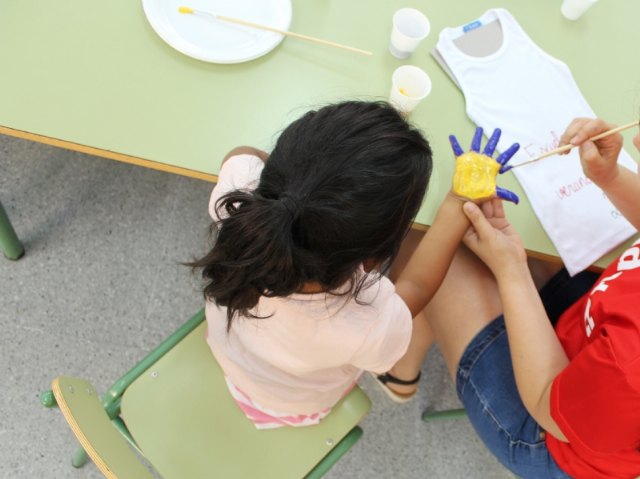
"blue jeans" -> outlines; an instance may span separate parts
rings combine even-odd
[[[471,423],[484,443],[504,466],[523,479],[565,479],[570,477],[558,467],[547,449],[543,430],[529,414],[521,401],[516,385],[510,356],[508,340],[503,316],[499,316],[479,332],[465,349],[457,369],[456,384],[457,393],[467,412]],[[550,320],[555,324],[560,314],[591,288],[599,276],[595,273],[583,272],[570,279],[566,270],[562,270],[541,289],[540,295]]]

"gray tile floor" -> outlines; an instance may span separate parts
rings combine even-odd
[[[0,135],[0,198],[28,252],[19,262],[8,261],[0,255],[0,376],[3,386],[0,404],[0,478],[95,478],[102,477],[91,463],[81,470],[71,469],[70,456],[76,444],[59,411],[41,408],[37,398],[57,374],[85,376],[101,392],[176,327],[202,306],[196,279],[179,263],[205,251],[208,223],[206,207],[211,185],[205,182],[136,167]],[[373,401],[373,409],[363,422],[364,436],[327,476],[331,478],[512,478],[484,448],[465,419],[425,424],[419,418],[427,403],[441,409],[458,405],[438,349],[432,351],[425,364],[419,398],[404,406],[394,405],[367,376],[360,383]]]

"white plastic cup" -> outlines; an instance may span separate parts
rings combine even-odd
[[[399,111],[403,114],[408,114],[415,109],[420,102],[430,94],[432,87],[432,83],[430,78],[426,72],[416,66],[410,65],[404,65],[397,68],[392,75],[392,84],[389,98],[389,102]]]
[[[393,56],[403,59],[408,58],[415,50],[421,41],[427,37],[430,31],[430,23],[427,17],[421,12],[412,8],[403,8],[394,12],[392,23],[392,29],[389,46],[389,50]]]
[[[584,14],[597,0],[563,0],[561,8],[561,12],[564,17],[570,20],[576,20]]]

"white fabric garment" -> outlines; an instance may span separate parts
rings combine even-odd
[[[558,147],[560,135],[575,117],[596,117],[581,93],[567,65],[549,55],[533,42],[509,12],[503,9],[492,9],[467,25],[445,29],[440,33],[437,49],[465,96],[467,116],[489,134],[497,127],[502,129],[502,137],[497,149],[502,151],[517,141],[522,147],[508,164],[515,165]],[[634,234],[635,230],[615,209],[599,188],[585,176],[580,165],[578,149],[574,148],[569,155],[560,158],[552,157],[513,171],[525,191],[534,210],[569,271],[573,275],[586,268],[604,254]],[[486,56],[480,57],[471,56],[461,51],[454,41],[470,31],[495,21],[499,22],[502,30],[502,42],[498,49]],[[623,151],[618,161],[633,171],[637,168],[631,157]]]

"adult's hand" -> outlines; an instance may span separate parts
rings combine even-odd
[[[616,127],[600,119],[576,118],[569,125],[560,140],[560,146],[571,144],[579,147],[580,159],[585,175],[595,183],[602,188],[615,179],[619,173],[619,169],[617,161],[623,144],[623,138],[620,133],[609,135],[594,142],[588,139],[594,136]]]
[[[497,278],[514,266],[521,267],[526,264],[526,254],[521,239],[506,218],[502,204],[499,199],[492,199],[479,206],[471,202],[464,203],[463,210],[471,224],[463,239],[464,244],[480,258],[491,270]]]

